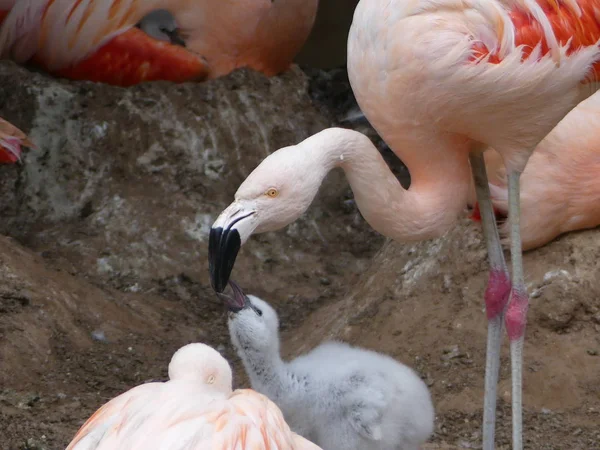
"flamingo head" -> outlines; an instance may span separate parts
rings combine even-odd
[[[209,389],[214,389],[220,392],[227,394],[232,392],[232,372],[230,366],[220,353],[208,345],[200,343],[194,343],[183,346],[174,353],[168,368],[168,372],[170,380],[187,380],[200,383],[204,385]]]
[[[226,287],[239,250],[252,234],[278,230],[297,220],[309,207],[317,193],[322,181],[328,170],[311,152],[310,142],[306,140],[295,146],[285,147],[269,155],[246,179],[240,186],[235,195],[235,200],[218,216],[211,229],[209,239],[209,268],[212,288],[218,293],[222,292]]]

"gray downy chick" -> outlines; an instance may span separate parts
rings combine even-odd
[[[167,41],[174,45],[187,46],[184,40],[180,35],[180,31],[174,16],[167,10],[163,9],[159,9],[151,12],[142,18],[136,26],[150,36],[158,40]]]
[[[412,369],[385,355],[334,341],[324,343],[307,353],[287,363],[280,356],[279,326],[278,317],[274,309],[264,301],[254,296],[246,296],[234,282],[230,282],[234,297],[223,294],[219,295],[225,302],[230,312],[228,322],[231,339],[250,379],[252,388],[268,397],[279,406],[292,430],[327,450],[416,450],[432,435],[434,423],[434,411],[428,387]]]

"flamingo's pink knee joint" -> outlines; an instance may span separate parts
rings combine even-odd
[[[505,318],[505,323],[508,336],[511,341],[516,340],[524,336],[527,318],[527,314],[529,303],[529,299],[527,293],[521,290],[513,290],[511,293],[509,302]]]
[[[485,294],[486,314],[489,321],[493,319],[503,312],[507,303],[511,287],[511,284],[507,274],[503,271],[491,270]]]

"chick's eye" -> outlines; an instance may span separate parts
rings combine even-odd
[[[255,311],[258,316],[262,316],[262,314],[263,314],[261,310],[257,308],[254,308]]]
[[[268,197],[273,198],[277,197],[279,193],[277,189],[275,188],[269,188],[265,193]]]

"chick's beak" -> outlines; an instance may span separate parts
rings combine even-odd
[[[209,267],[211,286],[218,293],[222,293],[226,287],[230,277],[239,250],[255,229],[257,225],[256,211],[251,205],[236,201],[223,211],[214,223],[211,229],[209,237]]]
[[[222,301],[223,300],[229,311],[235,313],[239,312],[251,304],[249,300],[239,285],[232,280],[230,280],[229,283],[232,289],[233,293],[232,297],[224,293],[216,293]]]

